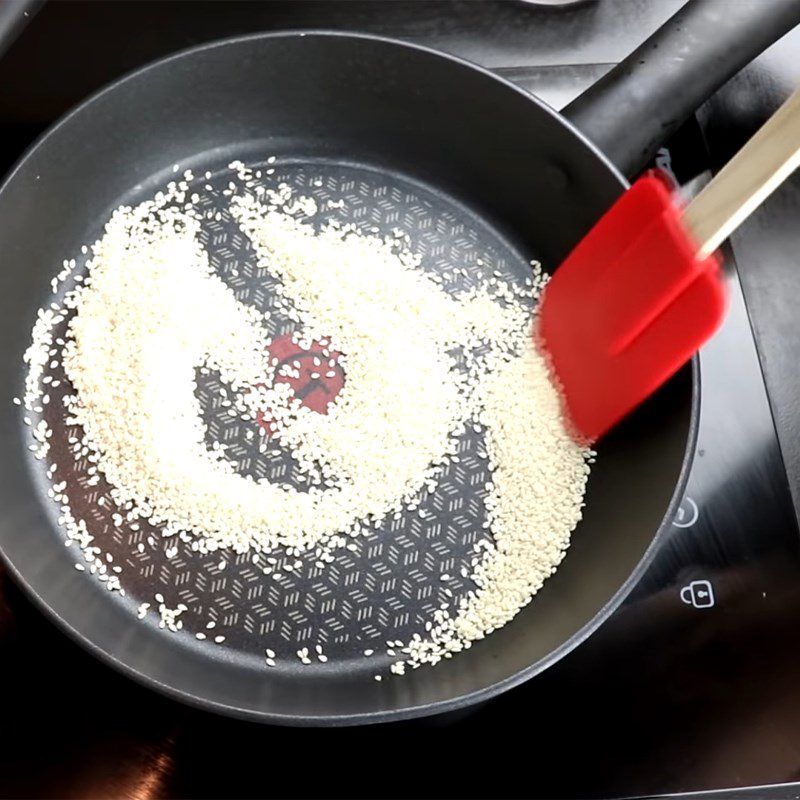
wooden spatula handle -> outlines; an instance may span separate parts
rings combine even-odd
[[[682,220],[698,244],[700,256],[709,256],[800,164],[800,90],[797,90],[713,179],[684,210]]]

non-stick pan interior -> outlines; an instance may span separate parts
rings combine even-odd
[[[444,664],[376,683],[372,676],[386,668],[385,641],[408,638],[440,603],[452,602],[437,577],[445,570],[456,573],[482,532],[482,464],[474,453],[479,437],[463,439],[460,464],[451,466],[423,519],[406,517],[360,541],[357,551],[338,551],[335,564],[274,579],[247,556],[203,556],[110,523],[96,503],[95,487],[85,487],[83,512],[128,579],[126,597],[107,592],[92,576],[74,570],[75,553],[65,547],[40,464],[29,457],[27,436],[11,397],[21,392],[22,361],[36,309],[47,301],[50,280],[65,258],[80,257],[81,245],[95,241],[114,206],[145,200],[173,177],[173,164],[194,170],[204,202],[221,213],[204,224],[203,242],[216,269],[245,303],[270,307],[270,287],[257,272],[249,243],[226,214],[222,189],[233,158],[256,164],[276,155],[270,182],[285,181],[327,209],[315,223],[330,217],[381,232],[402,229],[428,270],[473,269],[480,258],[509,278],[523,279],[533,257],[550,266],[557,262],[622,188],[621,180],[558,116],[485,73],[425,51],[360,37],[298,35],[244,39],[201,49],[142,71],[89,102],[60,125],[31,153],[0,193],[0,248],[5,262],[0,281],[0,333],[5,346],[0,375],[7,396],[0,422],[6,456],[0,463],[0,547],[30,589],[79,637],[127,669],[168,691],[233,713],[298,722],[322,718],[355,721],[394,712],[410,714],[452,706],[546,665],[607,607],[645,555],[679,482],[689,432],[691,381],[685,372],[601,444],[590,482],[584,518],[560,570],[510,625]],[[261,475],[282,475],[291,468],[281,456],[250,453],[241,423],[217,415],[212,398],[219,392],[212,375],[200,391],[212,434],[234,443],[243,467]],[[155,618],[137,619],[137,607],[157,594],[188,607],[182,632],[159,629]],[[295,657],[298,648],[324,642],[328,663],[305,666]],[[276,667],[265,666],[265,646],[278,652]],[[468,588],[466,581],[452,585],[456,595]]]

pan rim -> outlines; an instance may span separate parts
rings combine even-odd
[[[684,453],[673,493],[661,521],[644,553],[624,583],[584,626],[544,657],[504,679],[477,690],[449,698],[402,708],[331,715],[285,714],[240,707],[208,699],[159,680],[126,663],[94,642],[53,609],[0,548],[0,556],[15,581],[40,610],[74,641],[102,662],[139,683],[193,707],[244,720],[298,727],[338,727],[406,720],[454,711],[488,700],[526,681],[551,666],[586,640],[619,607],[652,562],[683,497],[696,450],[701,388],[698,355],[691,359],[691,391],[690,416]],[[73,107],[38,137],[23,153],[0,183],[0,197],[30,157],[64,126],[107,94],[153,70],[200,53],[260,40],[323,37],[363,40],[417,51],[475,71],[514,92],[552,116],[598,158],[618,182],[621,192],[629,186],[629,182],[614,164],[572,122],[536,96],[488,69],[466,59],[429,47],[389,37],[344,30],[314,29],[291,29],[235,36],[211,41],[175,52],[128,72],[97,90]]]

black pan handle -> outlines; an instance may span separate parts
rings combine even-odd
[[[732,76],[781,36],[800,22],[800,0],[691,0],[628,57],[564,109],[563,114],[595,143],[625,175],[632,179],[650,162],[657,150],[685,119]]]

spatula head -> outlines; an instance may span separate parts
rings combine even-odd
[[[681,223],[680,214],[664,177],[651,172],[636,182],[606,213],[563,262],[548,283],[538,310],[537,341],[544,347],[561,388],[568,419],[578,438],[595,441],[672,376],[718,328],[725,313],[727,293],[717,256],[699,259],[696,246]]]

